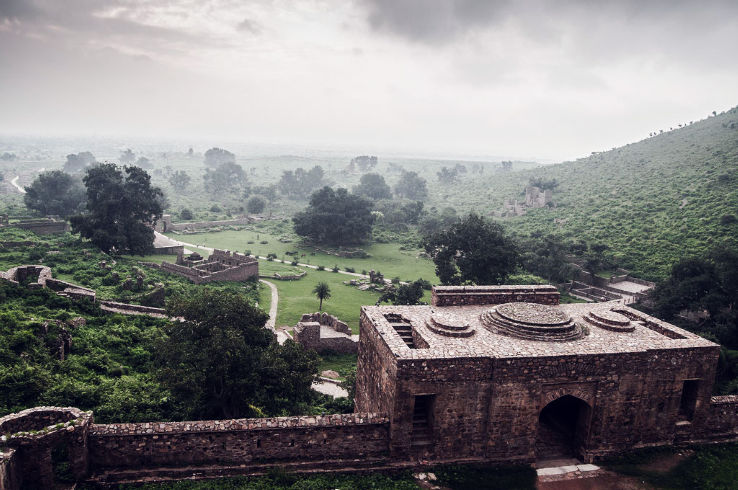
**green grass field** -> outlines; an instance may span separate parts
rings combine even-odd
[[[375,270],[382,272],[386,278],[400,277],[401,280],[410,281],[422,278],[434,283],[438,282],[433,261],[418,256],[421,250],[402,250],[399,243],[372,243],[363,249],[371,256],[367,258],[343,258],[316,251],[314,247],[303,246],[296,240],[287,244],[279,241],[280,236],[255,229],[236,230],[181,235],[167,234],[172,238],[197,245],[240,252],[249,251],[253,254],[263,256],[273,253],[280,259],[292,260],[293,256],[287,256],[286,252],[296,251],[300,253],[296,258],[302,263],[313,265],[323,265],[327,270],[337,264],[342,270],[347,267],[354,268],[356,272]]]
[[[296,281],[289,281],[269,280],[278,287],[279,295],[279,302],[276,326],[288,325],[293,327],[304,313],[318,312],[319,301],[311,291],[318,282],[326,282],[331,290],[331,298],[323,302],[323,311],[335,316],[347,323],[354,333],[358,333],[360,306],[365,305],[371,305],[375,304],[379,296],[377,292],[361,291],[354,287],[342,283],[349,280],[349,276],[329,271],[317,271],[309,268],[305,277]],[[286,273],[294,271],[294,267],[286,264],[264,261],[260,261],[260,274],[267,275],[275,272]],[[270,294],[267,286],[263,285],[260,291],[260,305],[268,312],[268,299],[265,303],[263,297]]]

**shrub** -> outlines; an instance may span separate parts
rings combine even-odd
[[[400,279],[399,277],[395,277],[393,278],[392,278],[391,282],[396,285],[400,283]]]
[[[292,266],[296,266],[298,265],[298,261],[297,260],[293,260],[291,263]]]
[[[183,220],[191,220],[193,219],[193,215],[192,211],[187,208],[183,208],[180,212],[180,218]]]
[[[326,268],[322,265],[318,265],[317,268],[318,271],[324,271],[325,269]]]
[[[339,272],[340,268],[336,265],[334,265],[333,269],[332,267],[332,272],[336,273]]]
[[[263,240],[259,242],[261,243],[259,244],[268,244],[269,242],[265,240]]]
[[[344,269],[346,272],[355,273],[355,268],[351,267],[347,267]]]
[[[222,211],[220,207],[216,204],[215,204],[210,208],[210,212],[217,213],[221,212]]]

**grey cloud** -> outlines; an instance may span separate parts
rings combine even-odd
[[[246,32],[250,33],[254,35],[259,35],[262,31],[260,25],[254,21],[247,18],[241,21],[237,26],[238,31]]]

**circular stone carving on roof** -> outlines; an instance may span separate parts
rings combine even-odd
[[[570,321],[570,317],[560,310],[550,306],[533,303],[510,303],[499,305],[497,311],[499,315],[511,321],[533,325],[562,325]]]
[[[598,327],[603,329],[623,333],[635,331],[635,326],[628,317],[616,311],[605,308],[595,308],[583,317],[587,322]]]
[[[482,313],[480,320],[487,329],[495,333],[528,340],[555,342],[561,342],[577,340],[586,335],[587,330],[577,323],[568,315],[557,307],[533,303],[516,302],[499,305]]]
[[[441,311],[433,311],[430,320],[426,322],[426,327],[435,333],[450,337],[471,337],[475,332],[474,328],[469,325],[470,324],[457,315]]]

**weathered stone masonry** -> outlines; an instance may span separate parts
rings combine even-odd
[[[92,415],[76,409],[41,407],[0,418],[0,490],[46,487],[53,483],[51,450],[61,444],[68,448],[69,462],[75,477],[102,485],[155,479],[202,478],[260,472],[279,464],[293,471],[412,466],[420,459],[437,462],[463,461],[532,463],[549,457],[574,456],[587,461],[639,447],[738,440],[738,396],[710,397],[720,347],[686,331],[617,303],[558,305],[558,292],[550,286],[467,288],[434,288],[432,306],[362,307],[357,374],[356,413],[346,415],[184,422],[93,425]]]

